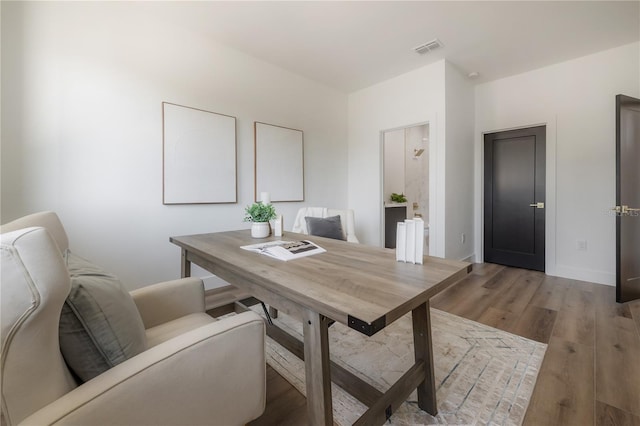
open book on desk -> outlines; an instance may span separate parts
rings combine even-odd
[[[309,240],[291,241],[286,241],[280,240],[278,241],[273,241],[251,245],[241,246],[242,249],[259,253],[281,260],[287,261],[325,252],[327,251]]]

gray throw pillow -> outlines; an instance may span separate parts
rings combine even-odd
[[[309,217],[305,217],[308,231],[310,235],[324,237],[341,240],[345,240],[342,228],[341,220],[339,215],[325,218]]]
[[[59,328],[59,336],[61,351],[66,363],[80,381],[84,382],[89,380],[118,364],[138,354],[146,349],[146,336],[143,322],[131,296],[118,279],[90,262],[67,251],[67,266],[71,279],[71,290],[63,306]]]

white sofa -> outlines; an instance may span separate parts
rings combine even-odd
[[[61,353],[58,331],[61,309],[69,293],[71,279],[63,256],[68,247],[67,235],[56,214],[44,212],[22,218],[1,227],[2,267],[1,286],[2,404],[3,424],[46,425],[242,425],[260,416],[265,408],[265,387],[264,322],[252,311],[216,321],[204,312],[204,290],[201,280],[192,278],[172,281],[143,288],[130,293],[146,328],[147,349],[82,384],[73,377]]]

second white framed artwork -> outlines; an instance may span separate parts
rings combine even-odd
[[[263,192],[268,192],[272,202],[293,201],[304,201],[304,150],[303,131],[260,122],[254,122],[254,139],[255,155],[254,159],[255,171],[255,200],[260,202],[259,195]]]

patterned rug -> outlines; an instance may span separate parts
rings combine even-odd
[[[419,409],[415,391],[391,417],[388,425],[520,425],[524,417],[546,349],[546,345],[431,308],[433,347],[439,414],[434,417]],[[331,359],[383,392],[413,365],[412,323],[409,313],[370,338],[337,323],[329,328],[330,351]],[[305,391],[303,362],[274,341],[267,338],[267,362],[304,395]],[[368,408],[336,385],[332,384],[334,420],[338,425],[350,425]],[[302,340],[302,325],[294,319],[281,313],[274,321],[279,327]],[[258,313],[262,313],[259,305],[252,308]]]

